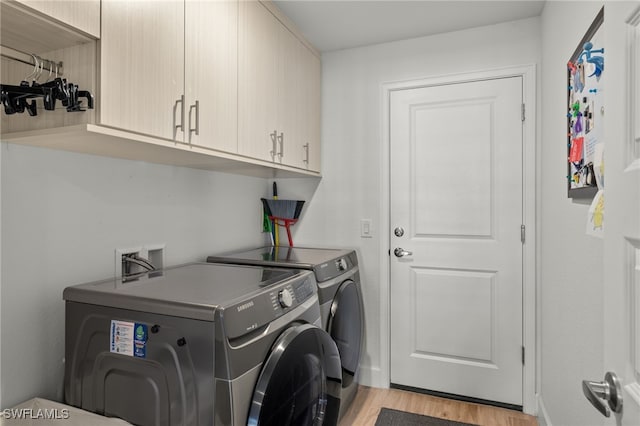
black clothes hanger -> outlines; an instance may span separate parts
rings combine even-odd
[[[79,86],[72,83],[68,83],[66,79],[58,77],[58,65],[51,61],[43,59],[32,53],[34,71],[22,81],[19,86],[0,84],[0,101],[4,107],[5,113],[9,115],[26,111],[32,116],[37,116],[36,98],[42,98],[45,110],[55,110],[56,102],[60,101],[68,112],[79,112],[94,108],[94,96],[88,91],[79,89]],[[42,74],[45,61],[49,63],[49,80],[52,76],[54,65],[56,70],[54,79],[41,84],[38,80]],[[86,108],[82,103],[81,97],[86,99]],[[34,78],[31,84],[27,81]]]
[[[83,90],[79,90],[79,86],[72,83],[67,83],[66,79],[57,78],[52,81],[41,84],[34,82],[31,86],[26,82],[23,81],[20,86],[6,85],[0,85],[1,100],[7,114],[23,113],[26,109],[31,116],[37,115],[37,110],[36,101],[26,102],[30,99],[43,98],[45,110],[55,110],[56,100],[60,100],[63,106],[65,106],[68,112],[76,112],[83,111],[94,108],[94,97],[89,91]],[[79,98],[86,98],[86,109],[83,103],[83,101]]]

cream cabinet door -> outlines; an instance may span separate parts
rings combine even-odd
[[[237,144],[238,60],[237,34],[238,22],[238,1],[234,0],[224,1],[187,1],[185,5],[185,84],[187,129],[185,135],[185,142],[195,145],[233,153],[237,152]]]
[[[277,114],[278,146],[276,161],[280,164],[303,168],[301,139],[304,132],[303,113],[300,108],[303,82],[302,69],[302,43],[285,27],[281,25],[279,33],[278,51],[279,69],[277,84],[278,92]]]
[[[282,83],[280,78],[279,39],[283,27],[272,14],[257,1],[241,1],[239,9],[240,16],[239,41],[239,63],[238,98],[239,106],[238,153],[253,158],[270,161],[277,161],[278,142],[277,138],[283,130],[278,128],[279,94],[279,87]]]
[[[310,50],[286,27],[282,24],[259,2],[241,2],[240,22],[239,119],[239,152],[244,155],[288,166],[315,171],[320,169],[319,135],[320,131],[320,59]]]
[[[305,46],[301,42],[300,47],[301,52],[300,71],[298,82],[298,109],[301,115],[299,123],[303,127],[300,131],[300,139],[297,144],[300,151],[297,158],[301,160],[300,167],[313,171],[320,172],[321,162],[320,137],[321,80],[321,62],[319,58]]]
[[[30,8],[60,21],[84,32],[96,38],[100,38],[100,0],[17,0],[18,3],[22,3]]]
[[[104,125],[167,139],[183,141],[186,118],[183,96],[184,90],[184,1],[172,1],[135,0],[131,1],[102,0],[102,31],[100,43],[100,70],[99,121]]]
[[[299,40],[284,27],[280,45],[281,68],[279,118],[278,128],[282,130],[283,135],[279,143],[278,160],[281,164],[304,169],[319,171],[320,165],[319,139],[320,129],[320,59]]]

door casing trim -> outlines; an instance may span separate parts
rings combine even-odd
[[[380,217],[380,233],[381,237],[379,290],[380,298],[380,363],[379,376],[375,382],[382,387],[389,387],[390,383],[390,263],[391,259],[390,222],[390,95],[392,91],[416,88],[512,77],[522,77],[523,85],[523,101],[526,107],[526,113],[523,125],[523,223],[526,228],[526,241],[523,247],[523,344],[527,353],[523,370],[523,413],[537,415],[537,402],[536,393],[540,383],[539,376],[540,371],[538,309],[536,301],[538,297],[537,272],[537,248],[538,232],[536,220],[539,209],[535,201],[539,198],[537,180],[539,169],[536,159],[540,154],[536,138],[538,131],[538,112],[536,100],[537,88],[535,64],[525,65],[465,73],[445,75],[412,80],[381,83],[381,112]]]

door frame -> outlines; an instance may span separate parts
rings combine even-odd
[[[537,284],[537,246],[538,234],[536,218],[539,210],[535,200],[540,200],[536,183],[539,169],[536,159],[540,154],[536,138],[538,131],[536,93],[537,95],[536,64],[430,77],[422,79],[381,83],[381,107],[380,222],[380,299],[380,368],[378,382],[383,387],[390,387],[390,337],[391,323],[390,307],[391,281],[390,272],[391,250],[390,231],[390,96],[392,91],[492,79],[515,77],[522,77],[523,85],[523,101],[525,105],[525,119],[523,123],[523,223],[526,228],[526,242],[523,246],[523,341],[525,348],[525,364],[523,370],[523,412],[527,414],[538,415],[537,398],[540,371],[538,309],[537,303],[539,288]]]

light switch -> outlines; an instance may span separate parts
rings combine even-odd
[[[373,234],[372,229],[372,220],[370,219],[361,219],[361,237],[364,238],[372,238]]]

